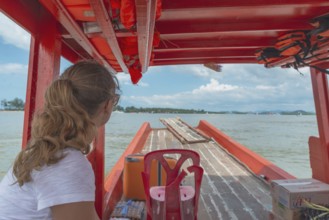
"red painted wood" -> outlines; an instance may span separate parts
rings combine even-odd
[[[172,51],[157,53],[154,58],[154,60],[169,59],[177,59],[192,58],[196,58],[211,57],[216,58],[232,56],[236,56],[237,51],[236,50],[228,49],[220,49],[218,50],[213,49],[209,50],[204,50],[176,51]],[[256,58],[255,53],[255,49],[240,49],[239,52],[239,56],[244,57],[254,57],[255,60]]]
[[[105,151],[104,147],[105,143],[105,126],[102,126],[102,127],[98,129],[98,134],[93,143],[93,150],[88,156],[88,158],[92,165],[95,175],[96,194],[95,205],[96,210],[101,220],[102,218],[104,207],[103,207],[104,185],[104,157]]]
[[[269,161],[263,158],[249,149],[244,146],[231,138],[207,122],[208,121],[201,120],[197,128],[207,135],[214,138],[219,144],[230,152],[234,156],[238,159],[250,169],[257,175],[261,175],[265,176],[265,180],[269,181],[277,179],[290,179],[295,177],[278,167]]]
[[[10,18],[15,21],[15,23],[19,25],[28,32],[33,35],[38,35],[38,28],[39,14],[49,14],[47,16],[51,17],[50,13],[42,7],[40,7],[38,1],[14,1],[0,0],[0,9]],[[75,62],[82,59],[90,59],[90,57],[86,58],[78,54],[65,44],[62,44],[62,54],[68,61]]]
[[[217,7],[216,3],[208,7],[202,6],[198,8],[192,8],[187,5],[183,8],[167,9],[169,10],[163,9],[160,20],[163,21],[202,21],[211,23],[210,19],[213,19],[213,24],[220,20],[221,20],[223,24],[230,24],[243,22],[247,22],[252,24],[257,23],[269,23],[268,29],[272,27],[272,25],[276,23],[272,21],[276,19],[279,23],[284,20],[289,23],[300,21],[300,23],[308,23],[307,21],[317,14],[320,15],[327,13],[329,4],[327,3],[322,5],[322,6],[314,4],[310,5],[273,5],[266,3],[262,7],[246,6],[241,5],[230,7]],[[302,13],[297,10],[303,10],[307,9],[307,13]]]
[[[215,1],[213,0],[195,0],[191,1],[187,0],[174,1],[170,0],[163,0],[162,2],[164,10],[169,9],[186,8],[190,8],[213,7],[239,7],[248,6],[252,7],[259,6],[264,6],[271,5],[276,6],[280,5],[284,6],[289,7],[296,5],[313,5],[311,4],[322,6],[326,5],[328,6],[329,5],[327,1],[321,0],[291,0],[287,1],[269,0],[266,1],[262,0],[250,0],[246,1],[242,0],[234,0],[236,1],[228,0]]]
[[[309,145],[310,165],[312,172],[312,177],[316,179],[319,179],[320,176],[323,175],[324,165],[323,160],[324,159],[322,150],[322,146],[320,138],[311,136],[309,139],[308,143]]]
[[[120,66],[123,72],[129,74],[128,68],[123,59],[123,56],[116,37],[115,32],[112,25],[111,19],[108,14],[107,10],[105,7],[103,0],[90,0],[90,3],[94,12],[99,25],[101,28],[103,32],[103,37],[107,40],[109,47],[110,45],[111,50]]]
[[[70,14],[74,17],[75,20],[84,22],[86,21],[90,22],[94,22],[96,21],[95,16],[93,16],[91,7],[88,3],[83,5],[77,4],[71,6],[65,5],[65,6]],[[88,14],[87,16],[85,15]]]
[[[81,5],[87,5],[89,4],[89,0],[62,0],[62,2],[66,5],[70,6]]]
[[[238,61],[236,61],[239,57],[241,60],[250,59],[255,59],[255,56],[238,56],[240,57],[234,56],[222,56],[220,57],[186,57],[178,58],[160,59],[154,59],[153,62],[168,62],[191,61],[196,61],[201,62],[199,61],[204,60],[204,62],[206,62],[210,60],[217,60],[219,61],[215,63],[221,63],[226,61],[224,60],[228,60],[230,59],[233,60],[234,58],[236,63]]]
[[[106,66],[111,72],[116,73],[116,72],[112,67],[103,57],[90,42],[83,32],[80,27],[72,17],[67,10],[60,0],[39,0],[42,5],[59,21],[72,37],[76,42],[79,45],[89,54],[95,59],[99,62]]]
[[[313,173],[313,177],[329,184],[329,174],[328,170],[329,164],[329,91],[328,86],[327,75],[312,68],[311,69],[311,76],[315,106],[316,113],[318,126],[319,136],[319,142],[312,141],[311,140],[309,144],[311,149],[310,151],[311,155],[311,164]],[[320,159],[313,151],[318,151],[318,155],[321,155]]]
[[[194,37],[188,38],[189,39],[171,38],[167,39],[165,36],[162,40],[159,47],[155,48],[153,51],[157,53],[158,51],[167,50],[185,49],[187,51],[191,49],[193,50],[201,48],[215,48],[219,49],[220,48],[227,49],[231,48],[236,49],[250,48],[251,47],[256,49],[266,47],[273,46],[276,41],[276,37],[266,37],[262,40],[254,39],[258,37],[240,38],[236,36],[231,36],[228,38],[220,39],[223,38],[218,36],[208,37],[204,36],[192,38]]]
[[[26,99],[25,103],[23,132],[22,141],[22,148],[25,148],[27,143],[30,138],[31,132],[31,124],[33,116],[35,109],[36,86],[37,82],[37,71],[33,70],[36,69],[38,65],[38,43],[36,39],[32,36],[31,35],[30,52],[29,60],[28,73],[27,86],[26,95]]]
[[[308,0],[296,1],[274,1],[253,0],[248,2],[240,1],[227,1],[197,0],[192,2],[184,0],[178,2],[174,1],[163,0],[161,18],[154,23],[161,36],[161,45],[155,51],[175,49],[179,48],[187,51],[199,48],[214,48],[218,47],[231,48],[257,48],[273,46],[278,36],[292,30],[309,30],[313,28],[309,23],[310,19],[329,12],[329,1],[321,0],[312,1]],[[117,71],[121,71],[122,65],[118,68],[115,60],[104,59],[111,51],[98,51],[99,47],[95,47],[84,34],[78,21],[69,12],[73,7],[81,13],[85,7],[90,7],[89,0],[79,1],[43,0],[37,1],[31,0],[28,4],[24,1],[9,1],[1,0],[0,5],[7,14],[21,22],[23,26],[29,30],[35,29],[34,24],[37,19],[36,9],[44,10],[43,5],[63,25],[64,40],[71,50],[78,53],[80,58],[87,59],[94,57],[101,61],[114,66]],[[136,4],[137,20],[137,30],[133,30],[127,34],[132,36],[137,33],[139,40],[139,55],[143,73],[152,62],[148,64],[151,45],[153,19],[155,1],[137,0]],[[102,20],[98,19],[104,33],[112,27],[103,0],[94,0],[101,9],[95,9],[97,18],[102,16]],[[115,42],[115,38],[128,33],[123,29],[104,38],[111,38],[111,42]],[[195,60],[186,62],[183,59],[181,64],[193,63],[204,63],[202,56],[199,62]],[[241,63],[241,58],[237,49],[235,55],[238,63]],[[115,58],[122,62],[119,55]],[[178,64],[176,58],[172,64]],[[247,59],[245,63],[251,63]],[[154,64],[159,65],[162,61]],[[168,64],[167,60],[164,65]],[[89,54],[89,57],[84,54]]]
[[[107,176],[105,181],[104,210],[103,219],[109,219],[110,215],[112,212],[117,202],[120,201],[123,192],[122,173],[124,166],[125,157],[130,154],[138,153],[142,150],[151,130],[150,123],[144,123],[140,128],[133,139],[128,146],[115,165]]]
[[[176,59],[160,60],[154,60],[152,64],[153,66],[168,65],[175,65],[192,64],[196,64],[215,63],[221,64],[230,63],[257,63],[255,58],[236,57],[226,58],[222,58],[205,58],[199,59],[201,58],[191,59]]]
[[[59,75],[59,71],[61,47],[61,42],[59,37],[59,30],[56,21],[47,13],[42,12],[38,13],[40,17],[38,27],[38,34],[31,36],[31,44],[30,51],[28,75],[25,110],[23,135],[22,142],[22,146],[24,149],[30,137],[31,131],[31,123],[33,115],[35,111],[42,108],[44,103],[44,94],[47,88],[53,80],[53,79]]]
[[[24,29],[30,33],[37,33],[38,15],[42,9],[38,10],[38,6],[37,2],[33,1],[28,2],[26,1],[14,1],[0,0],[0,11],[7,15],[10,18],[15,21],[15,23],[19,25]]]
[[[136,10],[137,29],[138,37],[138,51],[140,62],[142,66],[142,73],[147,72],[151,56],[153,41],[155,22],[157,0],[148,0],[150,1],[142,0],[135,0]]]
[[[75,63],[80,60],[84,59],[84,58],[80,56],[80,55],[70,48],[65,44],[62,44],[62,56],[69,61],[73,63]]]
[[[261,32],[265,35],[266,32],[279,30],[283,31],[302,30],[309,30],[313,28],[308,22],[293,21],[281,20],[279,17],[276,21],[270,20],[266,22],[258,21],[239,20],[238,22],[226,21],[222,21],[222,19],[212,19],[211,21],[207,20],[192,20],[182,21],[178,20],[162,21],[159,20],[156,24],[156,28],[160,33],[167,34],[183,34],[208,33],[231,32],[256,31]]]

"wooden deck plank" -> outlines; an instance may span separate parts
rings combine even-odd
[[[180,119],[178,118],[169,118],[165,119],[159,119],[175,137],[183,143],[191,143],[208,142],[209,138],[200,133]]]
[[[249,209],[245,202],[241,197],[243,194],[238,195],[237,190],[241,187],[238,184],[233,187],[234,181],[232,177],[226,173],[224,169],[216,169],[215,165],[211,159],[210,153],[206,154],[207,153],[203,154],[202,151],[199,151],[203,157],[209,160],[201,160],[201,166],[208,165],[207,169],[212,171],[209,176],[210,179],[215,185],[221,198],[226,203],[229,208],[228,212],[229,211],[233,211],[237,216],[244,216],[244,219],[251,219],[254,215],[253,211]]]
[[[269,191],[269,186],[264,182],[255,176],[215,142],[186,144],[182,144],[171,132],[166,129],[154,129],[151,133],[144,147],[143,153],[153,150],[171,148],[178,149],[182,148],[195,150],[200,154],[201,160],[201,165],[204,169],[204,175],[200,194],[199,207],[199,211],[198,215],[199,219],[238,219],[260,219],[258,220],[268,219],[268,213],[271,208],[271,199]]]

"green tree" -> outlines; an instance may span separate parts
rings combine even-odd
[[[11,109],[17,110],[21,110],[24,109],[24,102],[23,100],[18,98],[14,98],[13,100],[7,102],[7,105],[11,107]]]
[[[7,105],[7,101],[8,100],[5,99],[1,100],[1,104],[3,110],[4,109],[6,108],[8,104]]]
[[[126,107],[126,112],[138,112],[138,109],[136,107],[132,106],[128,107]]]
[[[123,113],[124,109],[122,106],[118,105],[114,108],[114,111],[122,111]]]

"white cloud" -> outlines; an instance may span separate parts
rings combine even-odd
[[[193,94],[200,94],[207,93],[218,92],[222,92],[236,90],[240,87],[232,85],[224,84],[219,84],[218,80],[214,79],[211,79],[209,84],[203,85],[199,87],[199,88],[192,91]]]
[[[213,78],[217,78],[220,77],[220,73],[218,72],[216,72],[210,69],[205,67],[202,65],[192,65],[190,69],[191,73],[195,75],[195,76],[202,77],[211,78],[209,77]]]
[[[202,85],[198,88],[191,91],[184,92],[178,93],[171,95],[163,95],[141,96],[127,96],[124,98],[125,102],[130,103],[127,105],[136,105],[136,103],[140,103],[141,106],[154,107],[184,108],[205,109],[213,109],[217,108],[213,105],[217,105],[222,102],[223,98],[230,97],[236,99],[239,94],[239,87],[230,85],[220,84],[216,79],[211,79],[209,83],[205,85]]]
[[[27,74],[28,70],[28,65],[25,65],[17,63],[6,63],[4,64],[0,64],[0,74]]]
[[[190,108],[217,111],[228,110],[248,111],[271,110],[294,110],[301,109],[310,111],[314,111],[314,106],[309,71],[307,68],[302,69],[304,76],[300,75],[295,69],[282,69],[278,68],[268,69],[258,65],[225,65],[222,74],[220,78],[214,78],[204,73],[206,79],[208,76],[208,81],[191,90],[169,95],[154,94],[154,92],[148,96],[127,96],[123,99],[126,106],[130,105],[148,107]],[[184,74],[193,72],[194,66],[183,66]]]
[[[258,90],[269,90],[267,91],[273,90],[276,88],[272,86],[261,85],[257,85],[256,88]]]
[[[1,23],[0,28],[0,36],[2,39],[4,44],[9,44],[21,49],[28,50],[29,50],[30,42],[30,34],[23,29],[3,14],[0,11],[0,19]]]
[[[136,86],[132,84],[131,79],[129,74],[123,73],[119,73],[116,75],[118,79],[120,84],[131,86]],[[150,86],[149,85],[141,80],[143,80],[143,77],[137,84],[137,86],[146,87]]]
[[[144,82],[141,81],[137,83],[138,86],[147,87],[150,85]]]
[[[222,78],[222,74],[221,72],[217,72],[205,67],[202,65],[171,65],[165,67],[166,71],[167,72],[174,73],[178,73],[182,74],[193,75],[202,78],[213,78],[218,79]],[[157,72],[161,72],[161,68],[157,67],[158,68],[150,67],[151,70],[152,68],[152,72],[156,74]]]
[[[130,81],[130,76],[128,74],[122,73],[117,73],[119,74],[116,74],[117,79],[118,78],[120,84],[128,84]]]

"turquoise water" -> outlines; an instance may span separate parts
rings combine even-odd
[[[106,149],[105,160],[105,169],[107,173],[115,163],[140,127],[146,121],[150,122],[152,128],[156,128],[163,127],[158,118],[179,117],[193,126],[197,126],[200,119],[206,120],[239,142],[277,165],[293,175],[300,178],[312,177],[309,163],[308,140],[308,136],[318,136],[318,134],[315,116],[294,116],[272,115],[240,115],[184,114],[180,115],[172,114],[139,114],[135,113],[127,114],[114,112],[110,120],[106,126],[106,136],[105,143]],[[21,146],[21,142],[23,126],[23,112],[0,112],[0,179],[11,165]]]

